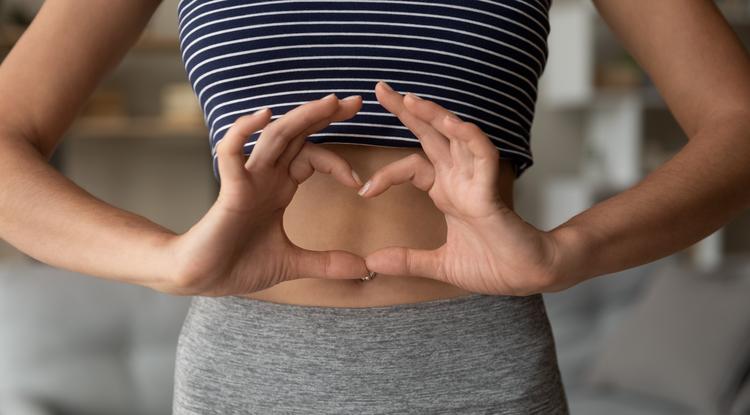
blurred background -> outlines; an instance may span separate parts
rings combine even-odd
[[[559,293],[545,295],[572,414],[750,414],[750,215],[748,211],[706,239],[669,257],[622,272],[603,276]],[[140,287],[109,282],[47,266],[32,259],[0,240],[0,414],[171,414],[172,370],[177,337],[190,299],[163,295]],[[536,163],[517,181],[515,198],[518,213],[540,229],[551,229],[595,203],[631,186],[676,153],[687,140],[648,78],[617,41],[588,0],[555,0],[551,11],[550,58],[542,79],[531,143]],[[52,163],[64,174],[102,200],[144,216],[179,233],[196,223],[214,201],[219,189],[212,175],[207,133],[198,104],[187,81],[178,50],[176,15],[177,0],[165,0],[137,45],[100,86],[55,153]],[[41,0],[0,0],[0,56],[5,56],[36,12]],[[727,0],[716,1],[746,46],[750,35],[750,0]]]

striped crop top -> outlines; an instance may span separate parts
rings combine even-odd
[[[264,107],[271,108],[273,120],[294,107],[334,92],[340,98],[357,94],[363,97],[362,109],[351,119],[333,123],[306,139],[315,143],[343,143],[398,147],[421,147],[415,135],[377,101],[373,88],[378,80],[384,80],[398,92],[410,92],[438,103],[464,120],[477,124],[499,150],[501,158],[511,160],[517,178],[533,163],[530,145],[530,131],[535,111],[538,81],[547,63],[550,0],[433,0],[429,1],[369,0],[180,0],[177,10],[180,48],[187,76],[202,108],[209,134],[214,176],[220,181],[215,148],[235,119]],[[260,132],[248,137],[243,152],[249,156]]]

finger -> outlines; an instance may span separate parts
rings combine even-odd
[[[442,118],[439,123],[436,119],[435,123],[442,126],[441,132],[451,139],[457,140],[464,142],[475,158],[492,161],[493,163],[499,158],[499,152],[479,126],[471,122],[464,121],[452,114],[448,114]]]
[[[486,135],[476,124],[463,121],[456,115],[436,103],[413,96],[404,99],[408,109],[418,117],[426,122],[439,133],[450,139],[451,154],[454,158],[454,166],[458,166],[458,170],[463,174],[469,177],[473,177],[476,171],[480,176],[480,180],[489,182],[499,171],[498,161],[499,157],[499,152]]]
[[[382,106],[399,118],[404,125],[410,129],[419,140],[426,155],[435,166],[444,165],[451,166],[451,161],[448,139],[439,134],[436,134],[436,130],[432,128],[409,111],[405,105],[403,96],[389,87],[385,82],[381,81],[376,84],[375,92],[378,99]]]
[[[334,94],[330,94],[320,99],[313,100],[292,109],[269,124],[261,133],[250,155],[248,167],[255,165],[267,167],[273,166],[289,143],[311,125],[327,119],[339,109],[338,100]]]
[[[452,141],[457,140],[465,143],[472,153],[474,157],[481,158],[492,159],[498,156],[498,150],[491,142],[484,132],[476,124],[461,120],[457,115],[434,102],[420,98],[413,94],[407,94],[409,95],[405,101],[406,108],[417,117],[424,122],[428,123],[438,133]]]
[[[316,171],[323,173],[330,174],[339,182],[347,186],[354,188],[359,188],[362,183],[357,181],[358,176],[354,175],[351,165],[340,155],[317,144],[309,142],[305,142],[299,154],[292,162],[289,167],[289,173],[291,178],[298,184],[302,183]]]
[[[426,192],[434,185],[435,173],[434,166],[419,153],[413,153],[413,154],[391,163],[383,167],[374,173],[368,181],[369,185],[366,184],[359,193],[362,197],[373,197],[379,195],[391,186],[411,181],[414,186]]]
[[[219,175],[224,180],[236,180],[244,177],[246,172],[244,168],[245,156],[243,152],[243,147],[249,137],[255,132],[267,125],[270,119],[271,112],[268,108],[264,108],[255,112],[255,113],[239,117],[228,130],[222,139],[216,145],[216,151]]]
[[[288,256],[289,262],[289,274],[286,279],[311,278],[338,279],[356,279],[360,278],[368,273],[364,260],[361,257],[349,252],[341,250],[321,251],[314,251],[301,248],[297,248],[292,255]]]
[[[352,95],[339,101],[340,106],[337,112],[332,115],[329,119],[322,120],[309,127],[299,135],[292,140],[277,161],[277,165],[284,166],[288,166],[297,155],[305,143],[307,137],[312,134],[316,133],[328,126],[332,122],[337,121],[341,121],[352,118],[360,110],[362,102],[362,97],[358,95]]]
[[[407,93],[404,99],[404,103],[408,111],[418,117],[423,125],[423,129],[433,134],[443,136],[448,140],[449,146],[449,152],[451,159],[451,167],[459,170],[463,175],[471,176],[473,171],[473,156],[463,141],[449,138],[445,136],[439,131],[429,124],[430,119],[425,119],[425,109],[421,102],[423,99],[412,93]]]
[[[461,121],[460,119],[446,116],[439,123],[445,126],[443,130],[447,136],[452,137],[452,142],[461,143],[467,151],[471,152],[472,157],[471,168],[472,172],[464,171],[468,175],[484,183],[493,183],[500,172],[499,159],[500,154],[498,150],[490,141],[484,132],[474,123]]]
[[[373,252],[366,256],[365,261],[368,270],[384,274],[406,276],[425,277],[440,280],[444,280],[441,269],[443,247],[433,250],[414,249],[405,247],[388,247]]]
[[[474,175],[475,160],[476,160],[465,141],[454,139],[450,139],[450,147],[453,163],[453,169],[457,169],[460,174],[470,178]]]

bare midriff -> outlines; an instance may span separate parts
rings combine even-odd
[[[395,185],[376,197],[365,199],[359,196],[356,190],[342,185],[328,174],[316,172],[302,183],[284,214],[284,228],[290,240],[300,247],[313,250],[344,250],[364,256],[378,249],[390,246],[404,246],[423,249],[436,249],[446,241],[446,224],[444,215],[436,206],[428,194],[409,183]],[[368,307],[412,303],[470,295],[470,291],[431,278],[410,276],[379,274],[373,279],[365,282],[357,278],[349,280],[331,280],[312,278],[302,278],[284,282],[245,296],[250,298],[278,303],[333,307]],[[319,144],[342,156],[365,181],[381,167],[417,151],[427,158],[421,148],[382,147],[366,145],[325,143]],[[512,197],[514,177],[509,160],[500,159],[499,195],[513,209]]]

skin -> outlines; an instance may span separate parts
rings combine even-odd
[[[402,99],[404,106],[397,113],[402,122],[419,137],[427,157],[416,154],[390,164],[376,172],[364,197],[375,197],[394,184],[409,182],[428,194],[445,217],[447,225],[447,241],[435,250],[414,249],[407,247],[389,247],[373,252],[366,257],[368,269],[391,274],[420,275],[440,280],[470,291],[488,294],[523,295],[533,293],[528,289],[544,282],[538,280],[551,273],[556,246],[551,233],[538,230],[518,216],[502,199],[497,191],[499,174],[499,152],[476,124],[463,121],[434,102],[423,100],[411,93]],[[387,84],[381,83],[380,88],[388,89]],[[396,94],[392,90],[383,93]]]
[[[137,37],[157,5],[156,1],[109,0],[100,7],[53,0],[46,2],[34,22],[0,67],[0,183],[0,236],[24,252],[48,264],[179,295],[241,295],[270,301],[333,306],[371,306],[465,295],[470,292],[517,295],[560,290],[591,278],[642,264],[676,252],[715,231],[750,205],[750,116],[750,66],[747,53],[711,2],[667,0],[595,1],[601,15],[651,77],[690,140],[678,154],[633,187],[590,208],[551,231],[540,231],[523,221],[512,209],[512,182],[507,161],[502,160],[485,135],[471,122],[445,122],[446,110],[432,102],[413,99],[379,84],[375,89],[379,101],[419,137],[423,149],[401,149],[338,145],[304,145],[305,131],[317,131],[332,121],[350,118],[359,109],[360,101],[315,100],[266,125],[269,114],[238,119],[220,150],[219,163],[228,174],[215,204],[189,231],[179,235],[143,218],[100,201],[49,167],[48,161],[63,133],[100,79],[118,62]],[[245,160],[237,150],[247,132],[262,129],[275,137]],[[359,183],[351,174],[352,168],[373,181],[364,198],[355,193]],[[357,280],[368,268],[383,274],[365,284]]]

